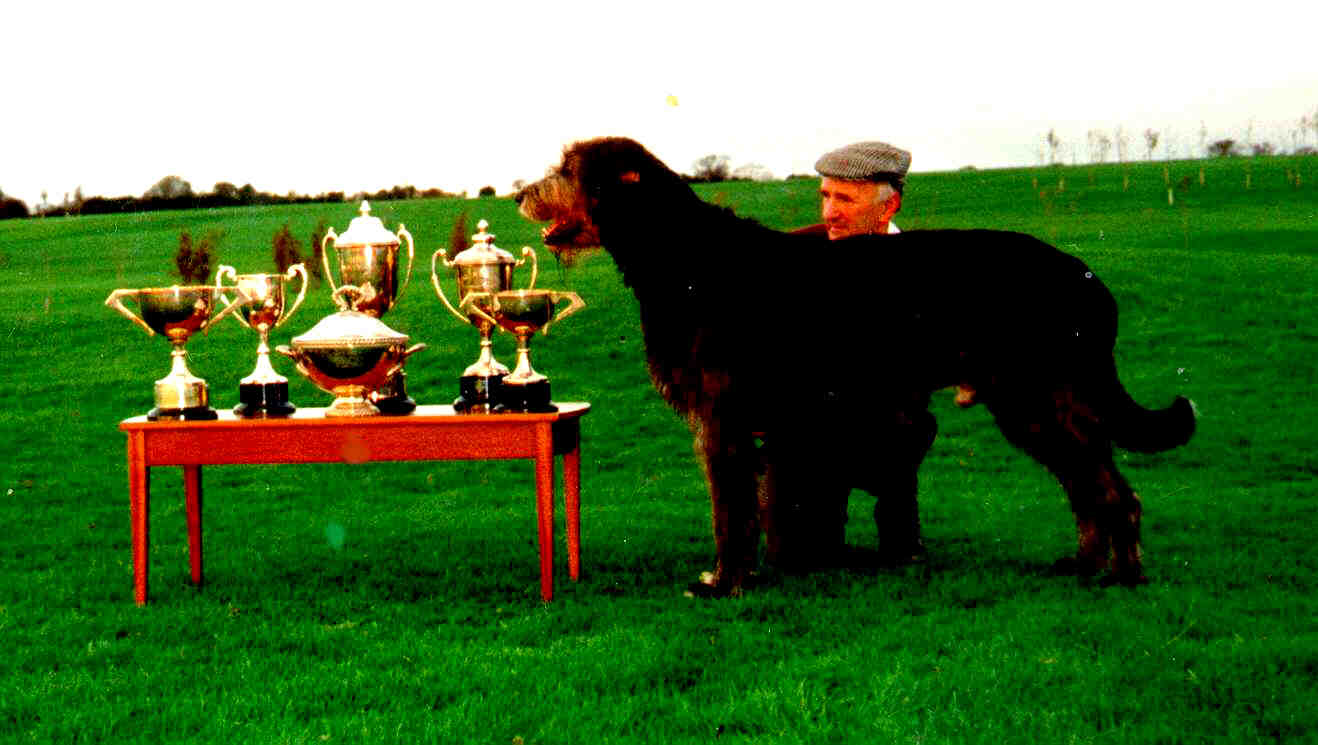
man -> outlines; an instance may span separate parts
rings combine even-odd
[[[820,188],[822,223],[795,232],[827,235],[831,241],[853,235],[895,233],[900,232],[891,220],[900,209],[906,174],[911,161],[910,153],[881,142],[860,142],[831,151],[819,158],[815,166],[822,178]]]
[[[795,231],[837,240],[856,235],[900,233],[892,219],[900,209],[911,153],[879,141],[853,143],[822,155],[814,166],[822,178],[820,188],[822,223]],[[911,408],[920,412],[915,420],[905,420],[890,428],[886,452],[873,454],[882,462],[873,467],[880,483],[871,485],[877,499],[874,516],[878,531],[881,562],[891,566],[923,561],[925,552],[921,537],[916,496],[915,470],[934,440],[936,425],[925,403]],[[786,501],[775,521],[784,543],[781,552],[770,546],[775,562],[787,568],[806,568],[845,560],[846,550],[844,537],[850,486],[835,488],[817,490],[812,495],[781,494]]]

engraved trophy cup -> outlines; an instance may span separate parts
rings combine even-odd
[[[513,371],[504,377],[498,389],[496,410],[516,412],[552,412],[558,409],[550,401],[550,379],[531,367],[529,343],[531,336],[540,330],[547,335],[550,325],[584,308],[585,304],[576,293],[539,289],[505,291],[486,296],[470,294],[464,302],[464,310],[483,316],[516,336],[518,344],[516,365]],[[566,299],[571,303],[560,312],[557,304]],[[490,309],[488,316],[484,309],[487,305]]]
[[[353,304],[354,310],[379,319],[395,306],[408,285],[415,257],[412,236],[401,223],[396,233],[388,231],[379,218],[371,216],[369,201],[362,200],[358,216],[352,220],[348,229],[339,236],[331,227],[322,242],[322,266],[332,291],[337,292],[341,286],[354,286],[362,290]],[[406,414],[414,410],[417,404],[405,392],[405,375],[400,367],[394,375],[372,392],[372,401],[383,414]],[[398,281],[401,241],[405,239],[407,246],[407,266],[400,285]],[[335,283],[330,260],[331,243],[337,256],[339,284]]]
[[[208,332],[211,325],[248,302],[241,294],[238,300],[216,313],[218,292],[211,285],[195,285],[134,289],[116,289],[107,297],[106,304],[145,330],[149,336],[159,334],[167,338],[173,347],[171,373],[154,382],[154,407],[147,415],[148,420],[209,420],[218,418],[216,411],[209,406],[209,394],[206,382],[193,374],[187,367],[185,345],[189,338],[199,330]],[[125,299],[133,300],[138,312],[134,313],[122,304]]]
[[[531,264],[531,274],[527,289],[534,288],[538,273],[538,262],[534,251],[529,246],[522,249],[523,259],[515,260],[512,254],[494,245],[494,235],[487,232],[488,222],[482,219],[477,223],[478,232],[472,236],[473,246],[457,253],[450,261],[444,248],[433,253],[431,279],[436,293],[450,311],[462,321],[475,326],[480,335],[480,351],[477,360],[466,368],[459,379],[459,397],[452,403],[457,412],[490,412],[498,399],[496,391],[510,370],[493,357],[491,337],[497,324],[491,316],[493,309],[490,301],[497,293],[512,289],[514,269],[529,260]],[[437,268],[440,261],[456,275],[458,307],[451,303],[444,292]]]
[[[248,300],[234,317],[241,323],[259,334],[256,365],[252,373],[239,382],[239,403],[233,410],[237,416],[255,418],[288,416],[298,408],[288,400],[288,379],[274,370],[270,360],[269,333],[291,318],[303,301],[307,288],[308,276],[303,264],[294,264],[283,274],[237,274],[233,266],[222,265],[216,275],[216,287],[220,300],[228,307],[231,303],[224,293],[228,289],[240,294]],[[301,287],[291,306],[287,305],[284,284],[300,275]],[[226,289],[222,283],[227,275],[235,285]]]

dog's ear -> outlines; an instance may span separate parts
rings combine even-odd
[[[640,179],[640,175],[638,171],[634,170],[629,170],[622,173],[619,179],[621,183],[627,183],[632,184],[639,183]]]

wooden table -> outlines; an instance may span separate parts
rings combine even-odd
[[[183,472],[192,581],[202,583],[202,465],[271,464],[440,460],[534,459],[542,596],[546,602],[552,599],[554,471],[554,455],[562,455],[570,577],[577,580],[580,568],[580,449],[579,420],[591,407],[586,403],[558,403],[557,413],[455,414],[451,406],[422,405],[409,415],[353,418],[325,418],[321,408],[299,409],[293,416],[281,419],[241,419],[226,411],[213,421],[148,421],[144,415],[122,421],[118,427],[126,433],[135,600],[139,606],[147,602],[149,565],[149,502],[150,468],[157,466],[182,466]]]

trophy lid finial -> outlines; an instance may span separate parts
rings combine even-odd
[[[487,231],[489,224],[487,220],[481,218],[477,225],[477,233],[471,236],[474,245],[484,247],[493,245],[493,240],[495,236]]]
[[[355,245],[399,245],[400,241],[398,235],[387,230],[380,218],[370,215],[371,209],[369,201],[363,199],[359,208],[359,216],[352,219],[347,230],[338,236],[335,243],[336,247]]]
[[[458,253],[454,260],[457,264],[466,265],[495,265],[516,263],[511,253],[497,247],[493,242],[496,236],[488,231],[489,224],[487,220],[482,219],[477,222],[477,233],[471,236],[472,244],[469,248]]]

